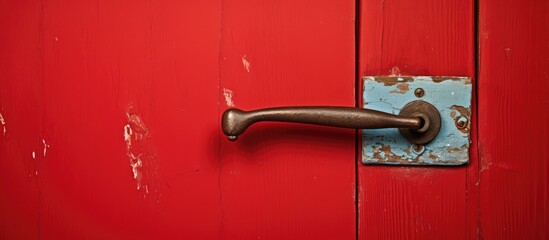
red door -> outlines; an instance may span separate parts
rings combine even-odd
[[[22,1],[0,1],[0,220],[0,239],[421,239],[545,239],[549,237],[549,116],[548,105],[549,27],[545,12],[549,11],[547,1],[490,0],[442,1],[425,0],[289,1],[216,0],[212,1],[88,1],[28,0]],[[457,167],[363,165],[359,158],[359,131],[285,123],[258,123],[235,142],[229,142],[219,129],[222,111],[232,107],[251,109],[279,106],[360,106],[361,76],[466,76],[474,79],[473,119],[469,165]]]

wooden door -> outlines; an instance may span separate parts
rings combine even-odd
[[[0,108],[3,132],[0,136],[0,238],[15,239],[349,239],[355,238],[355,131],[274,124],[258,126],[237,143],[229,143],[220,131],[220,114],[228,107],[254,108],[281,105],[335,105],[354,106],[355,62],[355,1],[172,1],[87,1],[29,0],[25,1],[0,1]]]
[[[0,2],[0,239],[443,239],[547,239],[549,226],[549,118],[548,103],[549,27],[545,12],[549,11],[548,1],[489,0],[441,1],[431,0],[289,1],[218,0],[196,1],[154,0],[144,1],[96,1],[25,0]],[[365,75],[436,75],[473,77],[475,86],[470,163],[460,167],[404,167],[361,165],[358,131],[296,124],[260,123],[249,129],[237,142],[229,142],[220,131],[220,115],[230,107],[249,109],[279,106],[360,106],[361,77]]]

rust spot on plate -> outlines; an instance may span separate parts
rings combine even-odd
[[[387,145],[381,144],[380,145],[375,147],[373,150],[374,150],[374,154],[373,156],[378,159],[382,160],[386,158],[392,154],[391,147]],[[382,155],[383,152],[383,157]],[[382,147],[379,147],[380,146]]]
[[[373,158],[378,159],[378,162],[383,163],[381,162],[397,163],[404,164],[408,164],[412,162],[417,162],[418,158],[412,159],[405,159],[400,156],[393,153],[391,147],[388,145],[383,144],[379,144],[372,150],[374,151]],[[403,150],[408,152],[411,150]]]
[[[468,146],[465,144],[457,148],[450,148],[446,151],[451,154],[460,153],[466,153],[468,150]]]
[[[452,148],[448,150],[448,153],[455,153],[461,151],[459,148]]]
[[[390,91],[390,93],[404,94],[409,91],[409,85],[406,83],[398,83],[396,86],[397,89],[395,90]]]
[[[415,81],[414,77],[408,76],[380,76],[374,78],[376,82],[383,83],[385,87],[386,86],[391,86],[395,85],[399,83],[408,82],[413,82]],[[434,83],[440,83],[446,81],[464,81],[464,85],[465,83],[467,85],[472,83],[471,78],[455,77],[444,77],[436,76],[434,77],[430,77]]]
[[[376,82],[383,83],[385,87],[386,86],[391,86],[395,85],[399,83],[408,82],[412,82],[415,80],[411,77],[376,77],[375,80]]]
[[[467,78],[453,77],[432,77],[433,82],[438,83],[445,81],[462,81],[464,78],[465,80],[464,84],[471,84],[471,78]]]
[[[470,115],[470,111],[469,109],[462,106],[453,105],[449,108],[452,110],[459,112],[461,116],[469,117]]]
[[[385,161],[390,162],[400,162],[401,158],[400,157],[393,154],[391,147],[388,145],[382,144],[380,144],[374,148],[374,152],[373,157],[381,161],[381,162]]]

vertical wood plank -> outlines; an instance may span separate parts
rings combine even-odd
[[[38,178],[37,173],[39,165],[41,148],[40,122],[42,81],[41,37],[42,25],[41,6],[40,1],[0,1],[0,149],[0,239],[36,239],[38,235]]]
[[[508,0],[502,1],[480,0],[480,27],[479,31],[480,49],[479,106],[479,133],[481,165],[480,174],[480,231],[484,239],[549,239],[549,154],[547,150],[549,143],[549,113],[547,105],[549,104],[549,79],[548,75],[549,57],[549,19],[547,15],[549,8],[549,1],[526,1]]]
[[[223,225],[222,238],[227,239],[355,239],[354,177],[355,131],[293,124],[261,123],[252,127],[235,142],[221,139],[221,163],[223,167],[221,177]],[[223,2],[220,62],[220,97],[222,104],[221,110],[234,106],[245,110],[277,106],[314,105],[331,105],[354,106],[354,18],[355,12],[354,1],[281,1],[227,0]]]
[[[165,239],[169,238],[218,239],[221,225],[219,198],[218,99],[218,56],[220,17],[220,1],[187,2],[183,1],[68,1],[50,0],[44,2],[44,103],[42,137],[49,146],[40,163],[41,198],[40,203],[40,239]]]
[[[469,166],[452,168],[434,167],[364,166],[359,163],[359,239],[461,239],[474,236],[476,213],[476,174],[478,167],[475,144],[476,140],[475,128],[473,125],[470,161]],[[366,75],[415,75],[474,76],[474,1],[442,1],[426,0],[416,1],[394,0],[362,0],[360,8],[359,77]]]

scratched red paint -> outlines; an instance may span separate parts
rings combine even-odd
[[[355,239],[354,169],[355,145],[354,131],[292,124],[260,123],[246,131],[237,142],[229,142],[223,134],[220,143],[222,168],[220,178],[220,185],[223,208],[223,239]],[[220,74],[220,112],[233,105],[244,110],[277,106],[308,105],[331,105],[354,106],[354,1],[317,1],[311,2],[287,0],[282,1],[226,0],[223,4],[221,29]]]
[[[221,1],[57,1],[0,1],[0,53],[0,111],[6,123],[6,136],[0,136],[0,239],[163,239],[174,238],[219,239],[221,223],[221,206],[219,201],[218,100],[218,66]],[[124,130],[127,123],[133,130],[131,153],[142,154],[141,186],[138,191],[124,136]],[[45,156],[42,139],[48,146]]]
[[[324,238],[353,239],[355,234],[354,183],[354,131],[299,127],[252,131],[238,144],[228,143],[220,134],[219,114],[227,106],[252,107],[278,105],[323,104],[352,106],[354,102],[354,2],[317,1],[313,4],[288,0],[275,2],[214,0],[202,1],[147,0],[127,1],[85,0],[81,1],[42,0],[0,1],[0,179],[0,239],[178,239],[263,238],[267,239]]]

